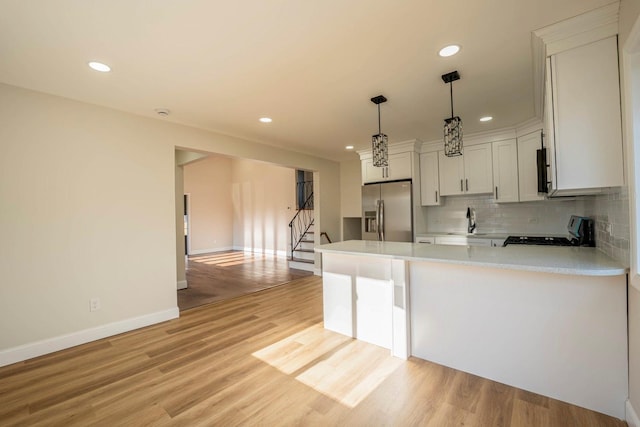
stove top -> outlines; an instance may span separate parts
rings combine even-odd
[[[514,236],[510,236],[504,241],[503,247],[511,244],[524,245],[535,245],[558,246],[575,246],[576,244],[571,240],[565,237],[546,237]]]

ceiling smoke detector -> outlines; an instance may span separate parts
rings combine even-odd
[[[158,115],[165,117],[169,115],[171,111],[165,108],[158,108],[154,110]]]

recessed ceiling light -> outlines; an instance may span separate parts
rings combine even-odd
[[[487,122],[492,120],[494,118],[490,116],[484,116],[486,117],[482,117],[478,120],[480,120],[480,122]]]
[[[271,123],[272,121],[272,119],[268,117],[263,117],[259,119],[260,122],[265,123]]]
[[[158,115],[166,117],[167,116],[170,114],[170,110],[165,108],[158,108],[154,110]]]
[[[354,148],[354,146],[352,145],[349,145],[345,146],[345,149],[348,150],[353,150]]]
[[[101,72],[107,72],[111,71],[111,69],[108,65],[98,62],[93,61],[88,63],[89,67],[93,69],[94,70]]]
[[[447,57],[452,56],[459,52],[460,50],[460,46],[458,45],[450,45],[443,47],[439,52],[439,56],[443,57]]]

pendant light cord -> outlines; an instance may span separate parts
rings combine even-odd
[[[381,134],[381,127],[380,110],[380,104],[376,105],[378,106],[378,113],[379,129],[379,134]]]
[[[455,117],[454,116],[453,109],[453,103],[452,86],[452,80],[450,83],[450,90],[451,108],[451,118]]]

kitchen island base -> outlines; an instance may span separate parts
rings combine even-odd
[[[417,357],[624,419],[624,404],[627,395],[626,276],[582,276],[448,265],[440,263],[410,262],[411,291],[411,354]]]
[[[326,254],[323,257],[323,296],[324,328],[389,349],[394,356],[407,359],[409,355],[408,302],[406,261],[354,256],[337,256]]]
[[[327,329],[391,349],[392,355],[404,358],[413,356],[623,419],[628,390],[626,290],[626,272],[594,252],[568,249],[567,256],[577,261],[564,268],[558,260],[553,268],[526,265],[519,261],[511,265],[506,263],[499,252],[505,248],[425,248],[412,244],[346,242],[324,246],[339,249],[329,250],[321,247],[323,262],[324,322]],[[517,256],[533,253],[531,249],[517,249],[512,253]],[[437,256],[450,256],[454,261],[433,260]],[[375,253],[355,253],[353,246]],[[492,267],[493,259],[501,262]],[[349,250],[340,250],[341,244]]]

